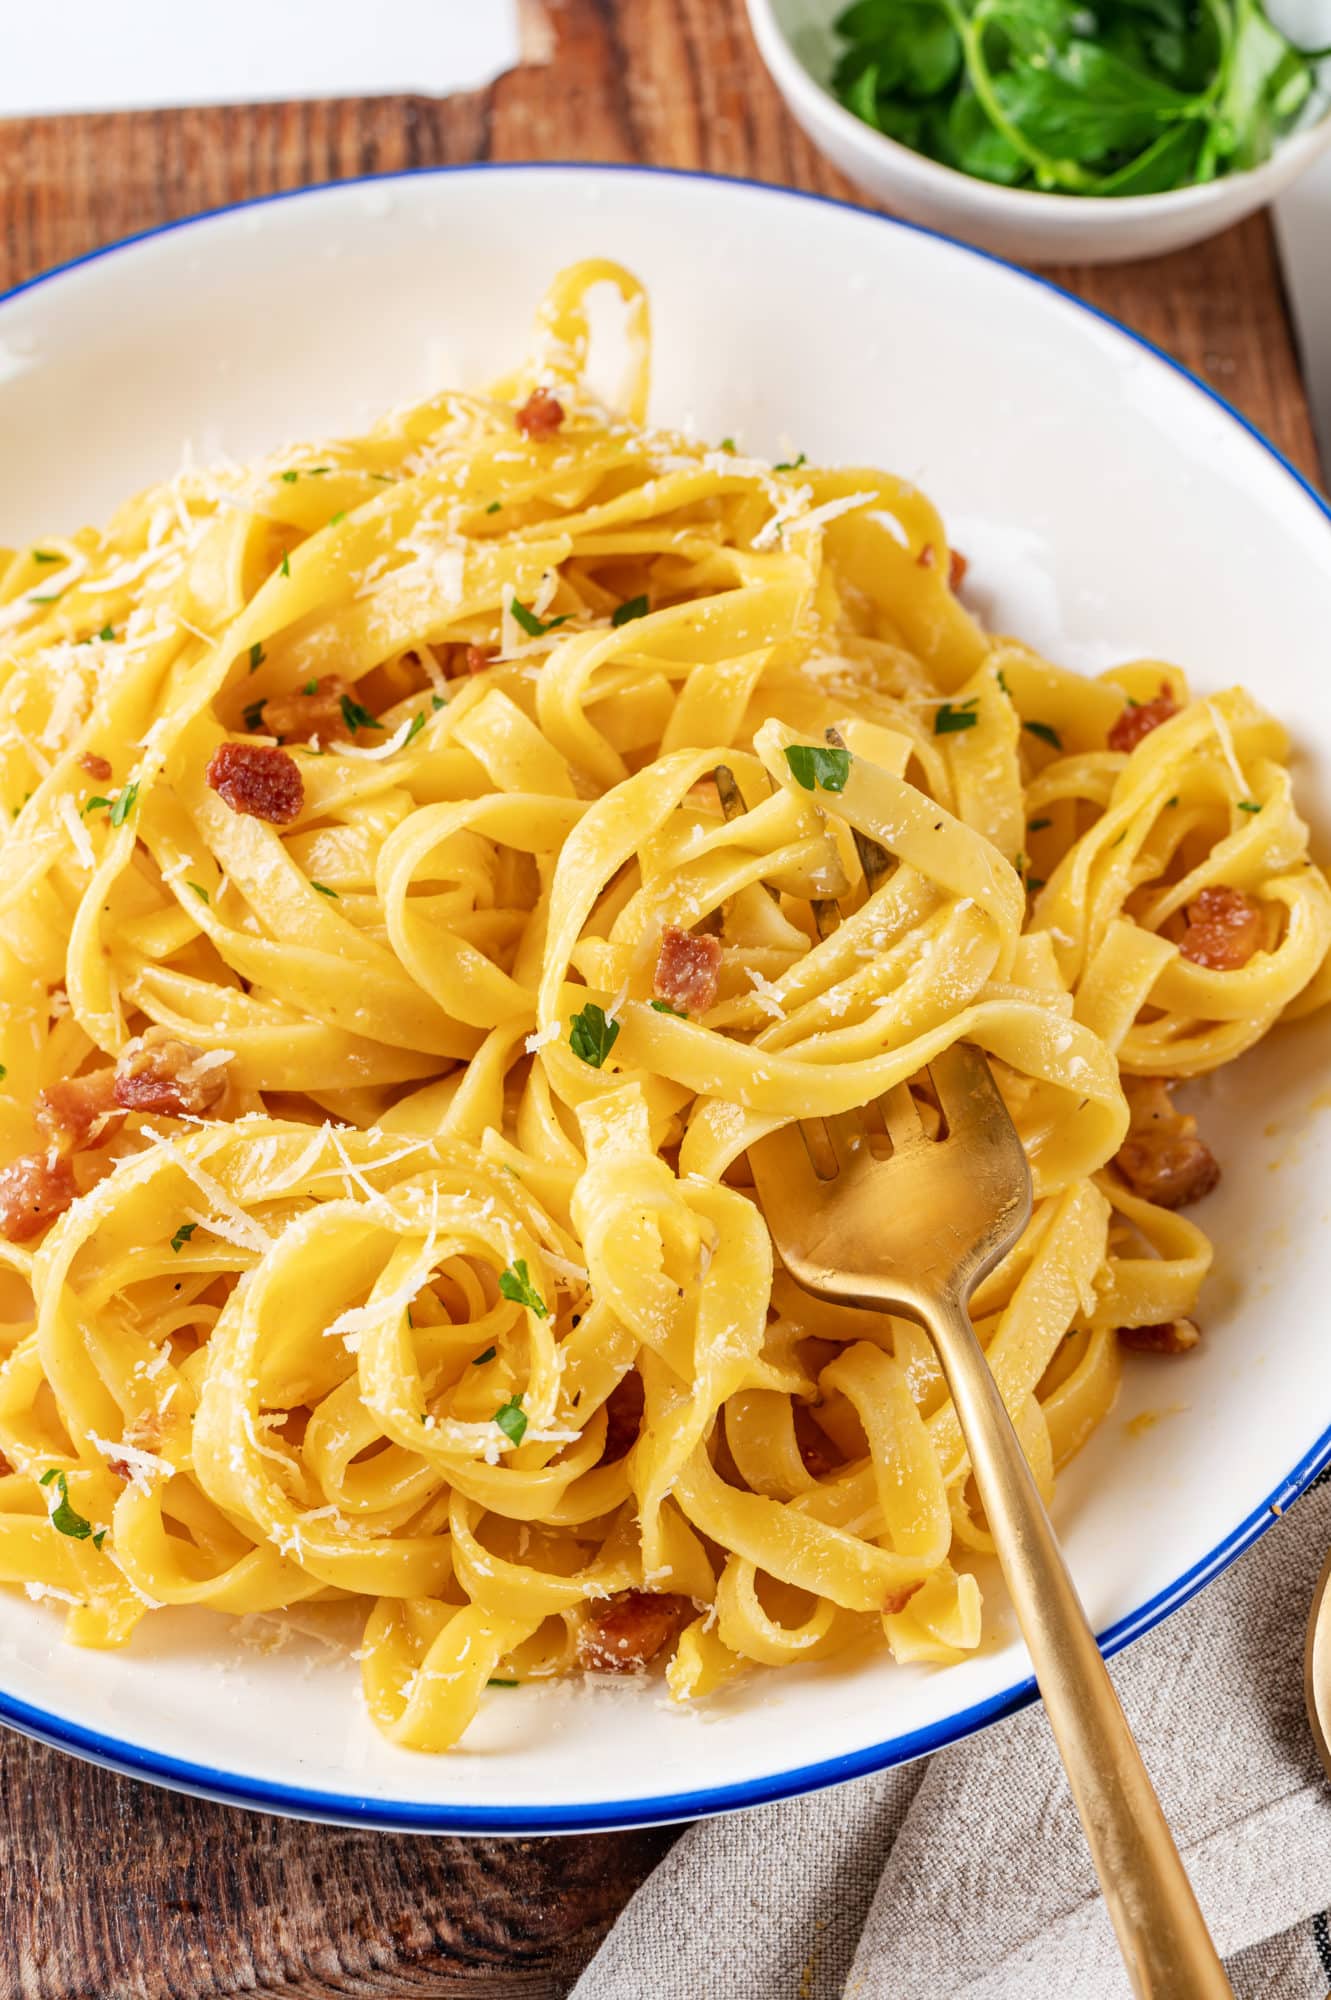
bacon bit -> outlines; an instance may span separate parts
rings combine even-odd
[[[630,1673],[639,1671],[672,1642],[692,1612],[690,1600],[677,1596],[629,1589],[610,1598],[591,1613],[578,1636],[579,1664],[592,1671]]]
[[[95,780],[101,782],[109,781],[113,774],[113,766],[109,760],[95,752],[85,751],[80,756],[78,760],[80,767]]]
[[[551,391],[544,387],[538,387],[531,392],[527,401],[516,413],[516,425],[532,441],[547,441],[557,433],[566,418],[564,408]]]
[[[354,697],[354,688],[339,675],[329,674],[319,678],[308,691],[304,688],[269,697],[262,706],[262,731],[284,739],[307,743],[316,739],[321,743],[337,740],[351,740],[354,733],[347,725],[342,705],[344,697]]]
[[[1181,710],[1174,700],[1167,683],[1162,681],[1160,695],[1150,702],[1126,706],[1109,731],[1107,739],[1108,747],[1115,752],[1131,752],[1142,739]]]
[[[498,655],[500,649],[495,645],[486,645],[468,644],[465,649],[464,658],[465,669],[469,675],[476,675],[486,671]]]
[[[1160,1354],[1181,1355],[1196,1347],[1201,1340],[1201,1331],[1193,1320],[1179,1317],[1175,1321],[1117,1329],[1120,1344],[1132,1350]]]
[[[888,1594],[882,1605],[882,1615],[887,1616],[896,1615],[903,1611],[911,1599],[922,1586],[922,1581],[916,1581]]]
[[[655,970],[653,990],[656,997],[689,1014],[704,1014],[716,1003],[723,946],[716,937],[696,935],[670,924],[663,931],[660,952]]]
[[[63,1151],[104,1144],[124,1122],[115,1112],[114,1068],[106,1066],[78,1076],[59,1080],[41,1092],[37,1103],[35,1117],[38,1129]]]
[[[278,825],[287,825],[297,818],[304,804],[304,783],[294,759],[283,748],[225,742],[213,753],[205,772],[207,782],[233,811]]]
[[[613,1389],[606,1401],[607,1429],[601,1464],[620,1460],[638,1439],[645,1403],[645,1392],[641,1377],[636,1370],[630,1370]]]
[[[78,1192],[69,1160],[64,1154],[36,1153],[19,1157],[0,1172],[0,1235],[12,1242],[25,1241],[44,1230],[49,1222],[69,1208]]]
[[[0,1452],[0,1477],[5,1477],[11,1475],[14,1469],[9,1460]]]
[[[1262,944],[1264,927],[1261,909],[1241,891],[1225,885],[1207,886],[1186,909],[1187,927],[1178,945],[1183,957],[1207,969],[1235,970],[1245,966]]]
[[[958,550],[952,548],[949,552],[949,569],[948,586],[955,593],[960,590],[968,570],[968,559]],[[926,542],[921,549],[917,559],[918,566],[928,569],[933,567],[936,559],[934,545]]]
[[[129,1043],[118,1060],[114,1074],[114,1101],[123,1109],[170,1116],[203,1116],[217,1104],[228,1087],[224,1064],[213,1062],[204,1067],[206,1052],[160,1028],[154,1028]]]
[[[1199,1200],[1214,1189],[1220,1178],[1220,1167],[1206,1145],[1198,1138],[1195,1118],[1176,1109],[1169,1095],[1169,1084],[1160,1078],[1129,1078],[1124,1081],[1131,1117],[1129,1132],[1114,1162],[1134,1193],[1161,1207],[1173,1210]]]

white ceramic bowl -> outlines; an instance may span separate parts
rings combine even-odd
[[[1298,130],[1285,138],[1261,168],[1157,195],[1113,199],[1011,189],[984,182],[933,161],[871,128],[839,103],[828,87],[838,47],[832,27],[846,0],[747,0],[749,17],[762,58],[797,121],[817,147],[858,186],[901,217],[953,235],[1002,256],[1029,262],[1112,262],[1160,254],[1192,244],[1240,220],[1273,199],[1331,146],[1331,99],[1323,82]]]
[[[738,183],[612,168],[508,167],[435,173],[305,193],[174,227],[39,281],[0,304],[0,542],[99,517],[126,492],[177,467],[187,440],[198,458],[335,433],[441,381],[480,383],[521,349],[536,298],[559,263],[598,252],[630,262],[650,284],[657,338],[656,413],[765,452],[895,466],[934,492],[972,563],[973,600],[995,622],[1088,669],[1151,648],[1185,663],[1204,689],[1247,678],[1298,731],[1304,802],[1331,798],[1331,699],[1324,654],[1331,623],[1331,520],[1321,502],[1208,391],[1106,320],[1027,275],[861,210]],[[898,1670],[889,1661],[757,1677],[696,1712],[671,1712],[658,1683],[604,1692],[571,1685],[495,1695],[457,1753],[435,1760],[391,1748],[364,1717],[354,1661],[315,1638],[256,1653],[226,1621],[200,1612],[155,1615],[122,1654],[65,1648],[56,1609],[3,1593],[0,1719],[135,1774],[270,1810],[405,1828],[524,1832],[623,1825],[756,1803],[890,1764],[953,1740],[1029,1698],[1028,1664],[992,1595],[987,1647],[950,1671]],[[1331,1126],[1325,1111],[1331,1019],[1284,1033],[1206,1092],[1205,1123],[1228,1176],[1202,1215],[1222,1253],[1203,1311],[1207,1343],[1184,1363],[1132,1361],[1121,1405],[1060,1482],[1054,1512],[1095,1625],[1115,1647],[1157,1621],[1246,1545],[1330,1452]],[[1144,1408],[1163,1414],[1139,1436],[1126,1426]]]

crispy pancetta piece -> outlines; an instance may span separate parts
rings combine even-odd
[[[1224,884],[1205,887],[1186,909],[1187,926],[1179,943],[1181,956],[1207,969],[1236,970],[1244,966],[1262,945],[1264,928],[1261,910],[1245,893]]]
[[[212,755],[205,772],[207,783],[233,811],[277,825],[288,825],[298,817],[304,803],[304,784],[294,757],[281,747],[225,742]]]
[[[1169,1084],[1160,1078],[1125,1078],[1124,1084],[1131,1115],[1129,1132],[1114,1161],[1133,1192],[1163,1208],[1176,1209],[1200,1199],[1214,1189],[1220,1178],[1220,1167],[1204,1142],[1197,1135],[1196,1118],[1175,1108],[1169,1094]]]
[[[716,1003],[723,947],[715,936],[694,934],[669,924],[664,928],[653,984],[654,995],[679,1012],[691,1015],[704,1014]]]
[[[578,1642],[579,1664],[593,1671],[623,1673],[639,1672],[673,1641],[693,1611],[689,1600],[676,1596],[629,1589],[609,1598],[595,1608],[580,1631]]]

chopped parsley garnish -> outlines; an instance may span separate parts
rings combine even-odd
[[[522,1407],[522,1395],[514,1395],[496,1411],[493,1420],[515,1445],[521,1443],[528,1426],[528,1418]]]
[[[549,1308],[532,1285],[526,1260],[517,1260],[501,1273],[498,1282],[501,1295],[512,1302],[518,1303],[533,1311],[541,1318],[549,1318]]]
[[[260,700],[246,706],[243,712],[243,721],[246,731],[257,732],[261,730],[263,713],[267,700]]]
[[[1024,729],[1049,745],[1056,750],[1061,751],[1063,746],[1059,733],[1053,726],[1041,721],[1026,720],[1022,723]]]
[[[842,793],[849,775],[851,760],[850,753],[845,749],[805,745],[793,745],[785,748],[784,755],[794,779],[805,790],[812,791],[817,786],[832,793]]]
[[[64,593],[60,592],[45,594],[30,593],[28,601],[34,604],[49,605],[57,603]]]
[[[170,1240],[170,1246],[174,1254],[179,1252],[186,1243],[191,1239],[199,1224],[192,1222],[181,1224],[177,1229]]]
[[[110,824],[116,828],[122,827],[135,805],[140,785],[135,781],[125,787],[111,804],[109,814]]]
[[[308,469],[308,476],[315,477],[324,476],[332,472],[333,467],[326,465],[321,465]]]
[[[249,670],[252,674],[264,661],[266,657],[262,643],[256,641],[249,647]]]
[[[1027,832],[1033,832],[1048,829],[1052,824],[1052,820],[1047,817],[1040,817],[1027,822]]]
[[[279,568],[280,574],[284,577],[290,577],[289,554],[285,551]]]
[[[206,905],[210,903],[210,897],[209,892],[204,886],[190,880],[186,886]]]
[[[375,472],[370,475],[372,479],[381,483],[397,483],[392,475],[382,472]]]
[[[736,450],[736,444],[734,438],[729,436],[722,439],[720,443],[720,449],[730,454],[734,454]]]
[[[521,1684],[518,1680],[499,1677],[488,1677],[486,1684],[489,1687],[516,1688]]]
[[[1179,802],[1179,795],[1175,795],[1166,801],[1166,807],[1171,808],[1178,806]]]
[[[654,998],[648,1003],[654,1011],[687,1020],[689,1017],[687,1011],[676,1007],[666,1000]]]
[[[432,711],[436,713],[441,710],[446,706],[446,702],[445,697],[437,693],[432,694],[431,703]]]
[[[485,511],[488,515],[501,511],[502,503],[496,499],[487,505]]]
[[[620,604],[611,616],[611,627],[616,629],[649,614],[649,601],[646,594],[641,594]]]
[[[417,712],[413,717],[402,747],[407,747],[424,728],[426,719],[424,712]]]
[[[772,469],[776,472],[786,472],[798,469],[806,463],[806,455],[802,450],[794,461],[783,461],[775,463]]]
[[[284,483],[295,483],[298,479],[300,475],[298,470],[292,469],[282,471],[280,477]]]
[[[377,718],[349,695],[344,694],[340,701],[340,708],[346,727],[354,733],[365,729],[382,731],[383,725]]]
[[[114,642],[115,636],[113,628],[108,622],[100,631],[96,636],[98,640],[104,643]]]
[[[1029,893],[1034,893],[1046,886],[1044,878],[1037,878],[1033,876],[1028,876],[1026,880],[1026,888]]]
[[[1237,802],[1237,809],[1242,812],[1252,814],[1258,813],[1262,810],[1261,805],[1253,801],[1247,800]]]
[[[40,564],[52,564],[60,562],[64,559],[60,553],[35,549],[30,552],[34,561]]]
[[[85,815],[93,811],[109,807],[112,803],[109,798],[100,795],[88,798],[82,809]]]
[[[1004,670],[1001,667],[996,670],[996,677],[998,685],[1005,695],[1011,698],[1010,690],[1006,681]]]
[[[482,1365],[494,1359],[497,1351],[496,1347],[492,1345],[481,1353],[473,1358],[472,1365]]]
[[[7,1066],[0,1064],[0,1082],[3,1082],[7,1076]]]
[[[309,696],[318,692],[318,683],[317,679],[313,678],[303,684],[301,690],[302,694]]]
[[[978,695],[960,704],[945,702],[936,711],[934,723],[934,735],[944,735],[969,729],[975,726],[980,719],[977,712]]]
[[[336,890],[317,881],[311,880],[310,885],[317,893],[334,900],[340,899]]]
[[[94,1533],[91,1523],[77,1512],[69,1502],[67,1477],[64,1471],[53,1468],[41,1476],[39,1483],[43,1488],[54,1482],[59,1497],[56,1505],[49,1513],[51,1524],[62,1534],[77,1540],[92,1539],[95,1548],[100,1549],[105,1538],[106,1529]]]
[[[339,510],[329,518],[328,526],[339,525],[346,517],[346,510]]]
[[[574,1054],[594,1068],[602,1067],[620,1032],[620,1024],[607,1016],[599,1004],[589,1003],[570,1019],[569,1044]]]
[[[510,602],[510,609],[514,618],[522,630],[533,638],[542,637],[568,621],[569,614],[565,614],[545,622],[514,596]]]

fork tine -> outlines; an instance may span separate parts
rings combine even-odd
[[[823,1122],[839,1173],[847,1174],[869,1157],[867,1133],[855,1113],[842,1113],[824,1117]]]
[[[893,1087],[878,1100],[886,1128],[894,1149],[899,1151],[913,1143],[918,1143],[924,1135],[920,1117],[908,1083],[904,1082]]]
[[[886,849],[856,828],[852,828],[853,839],[870,894],[874,893],[888,877],[892,868],[892,858]],[[836,727],[830,726],[825,731],[826,741],[834,747],[847,748]]]
[[[980,1122],[989,1122],[999,1112],[1006,1118],[1006,1109],[985,1057],[981,1051],[966,1042],[957,1042],[933,1059],[928,1067],[949,1132],[956,1132]]]

